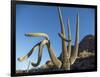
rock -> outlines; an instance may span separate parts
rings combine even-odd
[[[89,57],[76,59],[75,63],[71,66],[71,70],[82,70],[95,69],[95,56],[91,56]]]

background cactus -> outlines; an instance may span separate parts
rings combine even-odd
[[[75,61],[77,57],[78,51],[78,47],[79,33],[79,14],[77,14],[76,21],[76,34],[75,43],[74,50],[75,51],[71,52],[71,36],[70,25],[69,16],[68,19],[67,24],[68,22],[67,26],[68,30],[68,40],[66,37],[64,25],[62,16],[60,7],[56,7],[58,8],[58,12],[61,26],[61,33],[58,33],[61,39],[62,43],[62,51],[61,60],[59,60],[55,53],[54,52],[54,51],[51,44],[50,40],[47,34],[43,33],[31,33],[25,34],[25,36],[34,37],[44,37],[45,39],[39,43],[34,46],[28,54],[22,57],[18,58],[19,61],[23,61],[27,59],[29,56],[30,58],[30,56],[33,52],[35,48],[39,48],[38,57],[37,63],[32,62],[32,64],[31,62],[32,66],[36,67],[37,66],[40,64],[42,55],[42,51],[44,46],[47,46],[48,52],[51,59],[51,65],[53,62],[53,65],[57,68],[62,68],[64,70],[70,70],[70,65],[72,65]],[[67,46],[67,41],[68,43],[68,49]]]

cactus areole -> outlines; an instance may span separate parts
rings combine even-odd
[[[57,34],[60,36],[62,44],[62,52],[61,59],[58,59],[58,58],[54,52],[54,48],[53,50],[49,37],[46,33],[29,33],[25,34],[25,36],[32,37],[44,37],[45,39],[35,45],[26,55],[19,58],[18,59],[19,61],[23,61],[30,57],[34,50],[37,48],[39,49],[38,52],[38,59],[36,63],[32,62],[31,63],[32,66],[35,67],[36,67],[40,64],[42,56],[42,51],[44,46],[46,46],[48,50],[49,55],[51,59],[52,64],[53,62],[54,67],[63,69],[64,70],[70,70],[70,65],[71,67],[72,63],[73,65],[77,57],[78,52],[78,48],[79,44],[78,46],[79,34],[79,14],[77,14],[76,19],[76,29],[75,44],[73,52],[71,49],[71,36],[70,25],[70,21],[69,16],[67,22],[68,34],[68,38],[66,37],[63,19],[60,7],[59,6],[57,7],[58,11],[58,15],[60,23],[61,28],[61,32]],[[68,43],[68,47],[67,45]]]

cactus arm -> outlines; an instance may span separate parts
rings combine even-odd
[[[68,40],[70,40],[68,43],[68,55],[70,59],[71,51],[71,36],[70,25],[69,16],[68,18],[67,24],[68,23],[67,25],[68,29]]]
[[[59,37],[62,37],[60,38],[67,42],[70,42],[72,40],[68,40],[62,35],[64,34],[58,33]]]
[[[61,27],[61,32],[64,36],[65,38],[65,36],[64,23],[62,17],[61,10],[59,6],[58,8],[58,12],[60,21]]]
[[[47,34],[43,33],[29,33],[25,34],[25,36],[32,37],[45,37],[48,41],[49,39],[49,38]],[[33,47],[29,53],[26,53],[28,54],[19,58],[18,57],[18,61],[24,61],[30,57],[30,56],[33,52],[39,45],[40,43],[37,44]]]
[[[56,56],[53,49],[51,47],[50,42],[49,44],[48,40],[43,40],[40,45],[39,48],[38,59],[37,63],[32,62],[31,64],[33,64],[31,65],[35,67],[39,65],[41,60],[42,54],[42,50],[44,45],[47,45],[48,50],[49,54],[50,57],[54,65],[58,68],[62,67],[61,66],[61,62],[60,61]]]
[[[37,44],[31,49],[29,53],[28,53],[24,56],[18,58],[18,61],[22,62],[23,61],[24,61],[29,58],[35,49],[39,47],[39,43]]]
[[[45,43],[49,43],[48,42],[47,40],[43,40],[43,42],[42,40],[39,46],[38,59],[36,63],[32,62],[31,64],[34,68],[35,67],[39,65],[41,61],[42,55],[43,46],[47,44]]]
[[[79,44],[78,45],[79,37],[79,14],[77,14],[76,21],[76,36],[75,43],[74,50],[71,54],[71,58],[70,59],[71,64],[73,64],[75,61],[77,57],[78,52],[78,48]]]
[[[47,45],[48,50],[50,58],[51,58],[51,60],[56,67],[59,68],[60,68],[62,64],[60,60],[59,60],[54,52],[53,48],[51,47],[50,40],[49,43]]]
[[[34,37],[43,37],[47,40],[49,40],[49,38],[47,34],[43,33],[29,33],[25,34],[25,36]]]

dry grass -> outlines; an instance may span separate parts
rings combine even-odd
[[[96,55],[95,54],[95,53],[84,50],[85,51],[80,52],[79,54],[79,58],[84,58],[92,56]]]

